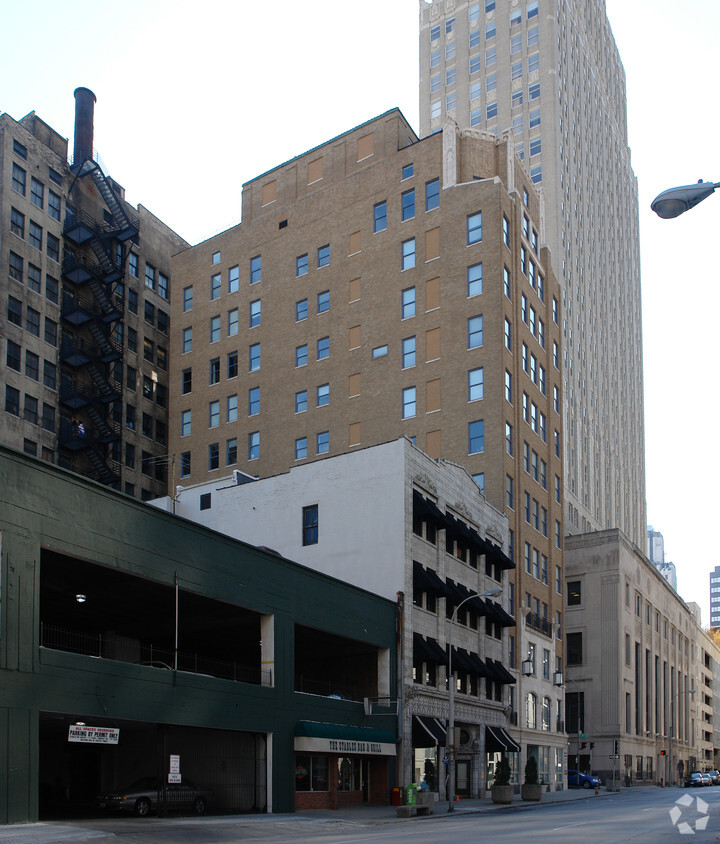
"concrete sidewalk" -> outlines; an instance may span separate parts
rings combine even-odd
[[[544,793],[540,802],[523,801],[517,794],[512,804],[493,804],[491,799],[464,799],[456,802],[454,813],[448,813],[448,801],[435,802],[434,815],[408,818],[397,818],[396,806],[361,806],[332,811],[326,810],[309,811],[292,814],[224,815],[202,817],[186,816],[175,816],[166,819],[153,817],[146,819],[138,819],[138,823],[146,824],[146,833],[151,834],[163,827],[170,827],[182,824],[198,827],[222,826],[234,823],[251,825],[276,822],[305,824],[309,822],[326,823],[348,822],[361,825],[405,824],[433,818],[453,817],[458,815],[479,814],[507,810],[533,810],[549,804],[613,796],[617,795],[601,788],[596,796],[594,790],[576,789]],[[0,826],[0,844],[54,844],[58,842],[77,842],[112,837],[112,816],[101,819],[55,821],[7,826]]]

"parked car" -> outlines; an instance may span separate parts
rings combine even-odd
[[[720,771],[715,770],[709,772],[711,778],[714,785],[720,784]]]
[[[703,783],[706,787],[707,786],[713,785],[713,780],[709,772],[704,772],[702,775],[703,779]]]
[[[153,777],[143,777],[124,789],[98,795],[97,804],[99,808],[110,810],[131,811],[141,817],[147,816],[152,810],[157,810],[158,806],[163,806],[170,810],[191,810],[200,815],[204,815],[207,808],[209,793],[195,785],[192,781],[184,779],[182,783],[174,784],[166,784]]]
[[[574,770],[568,770],[568,787],[582,787],[587,789],[601,786],[602,784],[601,780],[596,776],[590,774],[580,773],[578,776],[578,772]]]
[[[684,783],[685,787],[700,787],[704,785],[704,781],[702,773],[697,771],[686,775],[684,778]]]

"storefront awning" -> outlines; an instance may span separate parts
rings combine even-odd
[[[417,654],[423,661],[434,664],[447,665],[447,655],[444,649],[440,646],[436,640],[430,637],[424,639],[418,632],[413,632],[413,641],[414,659]]]
[[[396,756],[396,737],[392,731],[330,723],[307,721],[297,721],[295,728],[294,747],[295,751],[334,753],[346,755]]]
[[[503,727],[496,727],[486,726],[486,752],[520,752],[520,747],[511,737]]]
[[[512,674],[504,667],[500,661],[487,658],[486,663],[491,678],[503,685],[508,684],[513,684],[517,681]]]
[[[413,715],[412,730],[412,739],[414,747],[431,747],[437,745],[445,746],[447,732],[445,724],[437,718],[427,716]]]

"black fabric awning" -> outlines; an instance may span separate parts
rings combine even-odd
[[[446,581],[446,587],[448,591],[447,597],[457,606],[462,602],[471,597],[474,593],[464,586],[455,582],[448,578]],[[478,615],[483,616],[487,614],[487,608],[483,599],[476,595],[472,599],[467,601],[466,605],[469,609],[473,609]]]
[[[412,724],[412,741],[414,747],[431,747],[437,745],[445,746],[447,733],[446,726],[439,719],[427,716],[413,715]]]
[[[498,682],[503,685],[516,683],[516,679],[514,677],[499,661],[487,658],[486,665],[491,676]]]
[[[487,547],[487,552],[492,562],[499,566],[503,570],[515,569],[515,563],[496,545],[489,540],[484,540]]]
[[[440,646],[436,640],[429,637],[426,639],[416,632],[413,635],[413,647],[414,657],[418,656],[420,661],[437,664],[445,665],[447,661],[445,650]]]
[[[491,620],[496,622],[504,627],[515,626],[516,622],[514,618],[501,607],[498,603],[488,599],[485,602],[487,609],[487,614]]]
[[[425,568],[417,561],[413,561],[413,588],[423,589],[442,597],[448,597],[450,594],[448,587],[432,569]]]
[[[413,505],[415,514],[422,519],[435,525],[436,528],[441,529],[445,527],[445,520],[443,514],[434,502],[426,498],[417,490],[413,490]]]
[[[486,740],[485,752],[520,752],[520,747],[512,738],[503,727],[498,727],[486,726],[486,732],[485,736]]]

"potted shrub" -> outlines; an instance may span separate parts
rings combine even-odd
[[[492,799],[493,803],[504,804],[508,804],[512,803],[514,794],[514,788],[510,783],[511,771],[509,761],[504,754],[495,769],[493,784],[491,790]]]
[[[542,787],[538,780],[537,763],[535,757],[529,756],[525,766],[525,781],[521,787],[521,796],[523,800],[534,801],[541,801]]]

